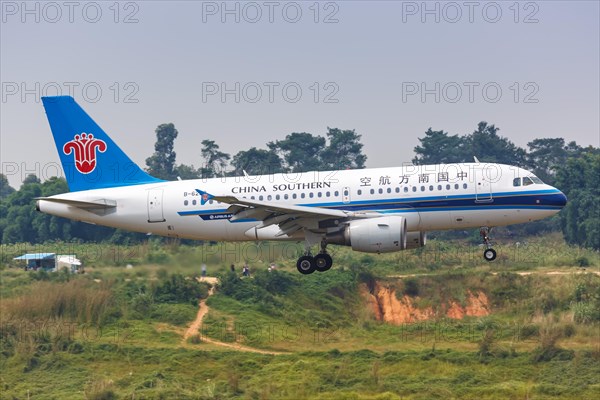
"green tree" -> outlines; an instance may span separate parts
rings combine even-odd
[[[473,162],[475,155],[481,162],[500,163],[522,166],[526,166],[526,151],[505,138],[498,135],[499,128],[482,120],[474,132],[466,136],[450,135],[442,130],[434,132],[430,127],[423,138],[419,138],[421,144],[414,149],[416,155],[412,163],[419,164],[453,163],[464,162]]]
[[[576,157],[569,157],[565,163],[556,170],[556,186],[568,196],[568,202],[565,208],[560,212],[561,226],[565,239],[569,243],[600,250],[600,148],[588,148]]]
[[[505,138],[498,135],[499,128],[498,128],[483,121],[478,124],[477,130],[467,137],[466,147],[470,155],[471,161],[474,155],[482,162],[499,163],[521,166],[526,166],[526,151]]]
[[[465,162],[470,158],[472,161],[472,155],[465,154],[469,151],[466,148],[467,144],[465,139],[456,135],[450,135],[442,130],[434,131],[430,127],[425,133],[425,137],[418,139],[422,143],[414,148],[415,156],[412,161],[415,165]]]
[[[37,184],[41,183],[40,179],[34,174],[28,174],[25,178],[22,183],[23,185],[33,183],[37,183]]]
[[[283,168],[282,161],[275,151],[269,150],[259,149],[253,147],[248,150],[238,152],[232,159],[231,163],[234,168],[234,175],[242,175],[244,170],[250,175],[270,174],[283,172]]]
[[[203,166],[200,170],[202,178],[208,178],[225,175],[225,169],[230,158],[230,155],[219,150],[219,145],[217,145],[215,141],[206,139],[201,142],[202,144],[201,155],[204,160]]]
[[[33,222],[36,213],[35,208],[35,197],[42,197],[42,188],[38,178],[34,175],[28,175],[24,181],[19,190],[14,192],[5,199],[6,203],[6,222],[3,230],[2,243],[31,242],[37,242],[37,234],[36,227]]]
[[[541,179],[545,182],[552,185],[554,182],[556,169],[565,162],[569,154],[563,138],[538,138],[528,143],[529,150],[527,156],[527,162],[530,169]],[[578,147],[573,141],[571,144],[571,152],[576,151],[575,148]]]
[[[328,169],[334,170],[351,169],[364,168],[367,157],[362,152],[363,145],[360,141],[361,135],[356,134],[355,130],[341,130],[337,128],[328,128],[327,135],[330,144],[322,151],[323,166]]]
[[[0,174],[0,199],[4,199],[16,190],[12,187],[10,185],[7,178],[4,174]]]
[[[181,164],[176,167],[176,175],[183,180],[190,179],[196,179],[200,178],[201,174],[199,170],[197,170],[193,165],[189,165]]]
[[[146,160],[147,169],[148,173],[160,179],[173,180],[177,178],[175,166],[176,154],[174,150],[174,142],[178,135],[178,132],[173,123],[159,125],[155,130],[157,139],[155,145],[155,151],[153,155]]]
[[[280,140],[268,143],[269,149],[279,154],[283,157],[285,163],[284,167],[287,172],[304,172],[316,170],[326,169],[321,157],[323,151],[325,147],[326,141],[323,137],[310,134],[305,132],[299,133],[294,132],[286,136],[285,140]]]

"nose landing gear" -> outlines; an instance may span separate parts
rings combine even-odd
[[[485,260],[489,262],[495,260],[497,255],[496,251],[492,247],[490,236],[491,228],[486,227],[482,227],[480,230],[480,234],[482,238],[483,243],[486,247],[483,254]]]

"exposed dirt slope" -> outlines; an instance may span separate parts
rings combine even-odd
[[[461,319],[467,316],[484,316],[490,314],[490,308],[487,296],[481,291],[475,293],[468,291],[466,295],[466,305],[463,306],[455,300],[450,300],[435,307],[430,306],[421,308],[417,306],[420,297],[412,297],[405,295],[398,298],[395,288],[390,287],[386,287],[376,282],[371,290],[365,285],[361,288],[361,292],[368,302],[374,313],[377,320],[383,321],[397,325],[422,321],[444,316],[455,319]]]

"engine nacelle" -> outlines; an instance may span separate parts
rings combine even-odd
[[[425,246],[427,238],[427,236],[426,232],[420,231],[413,231],[407,233],[406,244],[406,249],[413,249]]]
[[[400,251],[406,249],[407,229],[406,219],[401,216],[387,216],[374,218],[355,220],[350,222],[343,232],[328,237],[328,242],[351,246],[353,250],[370,253],[380,253]]]

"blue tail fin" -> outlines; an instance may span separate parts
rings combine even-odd
[[[70,190],[74,191],[142,184],[162,181],[149,175],[131,160],[70,96],[41,97],[43,103]]]

